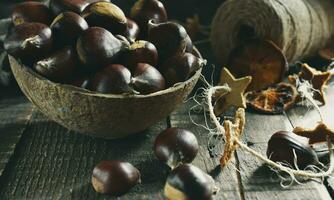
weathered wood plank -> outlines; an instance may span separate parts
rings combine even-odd
[[[158,123],[145,132],[125,139],[109,141],[90,137],[70,132],[58,125],[48,120],[41,114],[37,112],[33,114],[32,119],[25,132],[20,145],[16,151],[15,156],[5,172],[0,187],[0,197],[7,199],[99,199],[106,199],[107,197],[94,192],[90,182],[91,173],[94,167],[100,160],[109,159],[117,159],[131,162],[135,166],[141,171],[142,179],[142,183],[138,185],[129,193],[121,198],[124,199],[146,199],[151,198],[158,199],[162,199],[162,190],[168,171],[167,167],[158,162],[153,153],[152,149],[155,136],[165,128],[167,123],[163,122]]]
[[[238,186],[238,182],[237,171],[235,167],[231,166],[227,167],[222,172],[219,162],[219,158],[210,158],[210,156],[207,147],[208,139],[209,139],[207,130],[192,123],[189,114],[189,110],[194,104],[193,100],[189,100],[185,106],[173,113],[170,117],[172,127],[178,127],[187,129],[193,132],[197,136],[200,146],[200,150],[198,155],[192,163],[213,176],[217,184],[220,189],[219,193],[215,197],[215,199],[241,199],[241,193]],[[192,119],[197,123],[201,124],[205,124],[205,120],[202,112],[194,113],[196,112],[191,112]]]
[[[6,166],[10,159],[13,154],[17,144],[19,142],[23,132],[30,118],[32,111],[32,106],[25,98],[18,94],[8,95],[2,94],[0,97],[0,176],[1,176]]]

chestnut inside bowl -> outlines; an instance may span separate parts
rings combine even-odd
[[[68,129],[93,136],[111,139],[118,138],[143,131],[155,123],[165,118],[182,103],[192,91],[200,76],[202,70],[200,69],[189,79],[185,82],[179,83],[168,89],[147,95],[125,95],[101,94],[69,85],[54,83],[39,75],[29,68],[24,66],[17,60],[9,55],[11,67],[14,75],[21,89],[28,99],[46,116]],[[195,49],[194,52],[199,52]]]

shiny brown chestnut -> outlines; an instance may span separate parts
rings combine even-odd
[[[124,48],[130,48],[131,45],[130,42],[125,36],[121,35],[115,35],[115,37],[123,43]]]
[[[138,25],[140,30],[140,38],[142,39],[146,39],[148,35],[148,22],[149,20],[153,20],[157,23],[166,22],[167,20],[167,15],[166,10],[164,6],[160,1],[156,0],[139,0],[132,6],[130,14],[130,18],[134,20]]]
[[[118,64],[112,64],[107,66],[93,76],[90,83],[89,89],[100,93],[109,94],[118,94],[133,93],[134,91],[129,85],[131,81],[131,72],[126,68],[122,65]]]
[[[172,170],[167,179],[164,189],[164,194],[168,200],[211,200],[216,193],[220,190],[215,186],[215,182],[212,177],[207,174],[200,169],[190,164],[183,164]]]
[[[83,32],[89,28],[88,24],[87,24],[86,20],[79,15],[73,12],[64,12],[60,14],[59,14],[53,21],[50,27],[52,31],[53,35],[53,37],[55,40],[55,44],[63,46],[67,45],[71,45],[75,44],[78,38]]]
[[[69,84],[74,86],[86,89],[89,89],[90,78],[88,76],[84,75],[78,75],[80,76],[73,78],[70,82],[69,80]]]
[[[13,10],[12,15],[12,21],[14,25],[19,25],[23,23],[30,22],[37,22],[42,23],[48,25],[50,25],[54,16],[53,15],[50,9],[44,4],[40,2],[35,2],[32,1],[28,2],[24,2],[16,5]]]
[[[121,9],[113,3],[101,1],[99,2],[93,3],[86,7],[82,13],[81,14],[81,15],[88,23],[91,27],[95,26],[104,28],[111,32],[113,34],[124,34],[127,28],[127,19],[125,15]]]
[[[200,68],[206,63],[206,61],[202,59],[197,57],[190,53],[184,53],[182,54],[178,54],[168,59],[163,63],[159,69],[162,73],[166,80],[167,86],[172,86],[177,83],[179,82],[183,82],[187,80]]]
[[[150,20],[149,23],[148,41],[149,41],[155,45],[159,53],[159,58],[161,62],[165,61],[168,58],[174,55],[180,54],[184,53],[187,47],[187,42],[189,42],[188,38],[188,34],[183,26],[177,23],[173,22],[168,22],[157,24]]]
[[[141,40],[139,40],[131,44],[130,48],[126,49],[123,54],[122,57],[122,61],[126,67],[130,69],[131,70],[139,63],[147,63],[153,66],[157,66],[158,62],[158,52],[155,46],[151,43],[147,41]]]
[[[279,162],[283,163],[288,164],[295,169],[295,160],[297,158],[296,163],[299,168],[303,169],[309,165],[316,164],[318,160],[316,153],[309,145],[307,139],[299,136],[291,132],[283,131],[279,131],[272,135],[268,143],[267,153],[267,157],[271,160],[275,162]],[[296,157],[295,159],[294,153],[295,152]]]
[[[133,72],[133,76],[131,80],[131,84],[135,90],[141,94],[145,94],[144,95],[156,92],[165,89],[165,80],[164,78],[158,70],[154,67],[146,63],[138,63],[134,69]]]
[[[156,139],[154,145],[154,150],[155,154],[160,161],[165,163],[172,168],[177,166],[182,163],[189,163],[193,161],[197,154],[199,148],[197,139],[195,135],[191,132],[187,130],[179,128],[168,128],[159,134]]]
[[[50,6],[50,8],[54,14],[54,15],[58,15],[61,13],[69,11],[79,14],[83,11],[85,7],[89,5],[89,4],[87,1],[83,0],[50,0],[49,8]]]
[[[71,47],[66,47],[62,49],[41,60],[36,63],[35,62],[34,68],[39,74],[53,81],[64,83],[66,81],[70,78],[71,78],[75,71],[78,65],[78,60],[75,49]]]
[[[53,33],[53,37],[57,46],[60,46],[71,45],[75,44],[78,38],[83,32],[84,31],[88,29],[89,27],[86,21],[79,15],[73,12],[64,12],[60,14],[53,20],[53,21],[50,27]]]
[[[76,46],[78,55],[80,60],[84,65],[85,69],[88,71],[95,71],[101,68],[106,65],[113,63],[117,58],[122,48],[122,42],[115,37],[110,32],[103,28],[97,27],[91,27],[86,30],[79,38]]]
[[[192,53],[193,51],[193,43],[189,35],[188,35],[186,39],[186,48],[185,52]]]
[[[40,23],[25,23],[14,27],[7,35],[4,41],[4,47],[7,52],[11,55],[18,59],[21,59],[23,63],[29,65],[33,63],[43,57],[49,53],[52,47],[53,42],[51,29],[47,25]]]
[[[134,166],[127,162],[115,161],[102,161],[93,169],[92,178],[92,184],[95,191],[99,193],[106,194],[114,196],[120,196],[126,193],[137,184],[140,183],[140,174],[139,170],[134,167]]]
[[[139,27],[136,22],[128,18],[127,19],[127,28],[124,34],[124,36],[128,38],[129,40],[134,41],[136,40],[139,35],[140,29],[139,31]]]

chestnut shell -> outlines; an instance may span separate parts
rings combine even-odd
[[[54,16],[53,15],[50,9],[44,4],[43,3],[30,1],[31,2],[24,2],[16,5],[13,10],[12,15],[12,21],[14,25],[17,25],[28,22],[37,22],[42,23],[48,25],[50,25]]]
[[[127,19],[127,28],[124,34],[124,36],[128,38],[129,40],[134,41],[138,38],[140,30],[139,29],[139,28],[138,24],[134,21],[128,18]]]
[[[134,166],[127,162],[115,161],[101,161],[94,169],[92,175],[92,182],[94,189],[98,192],[103,194],[107,194],[115,196],[121,196],[127,192],[138,183],[140,182],[140,174],[139,170],[134,167]]]
[[[165,187],[165,195],[168,199],[173,200],[182,199],[177,196],[179,194],[187,199],[196,200],[212,200],[213,196],[217,191],[213,178],[204,172],[200,169],[190,164],[184,164],[179,166],[172,170],[167,179]],[[177,191],[175,194],[171,192]],[[170,190],[171,187],[174,190]]]
[[[33,63],[37,60],[43,57],[49,53],[52,47],[53,42],[51,29],[47,25],[40,23],[25,23],[14,27],[7,35],[4,41],[4,47],[7,52],[14,57],[22,60],[24,64],[28,64],[29,65]]]
[[[79,14],[83,11],[85,7],[89,5],[89,4],[87,1],[83,0],[50,0],[50,2],[49,6],[52,11],[55,14],[53,15],[58,15],[63,12],[71,11],[76,13]]]
[[[57,51],[49,56],[39,61],[34,65],[34,69],[40,74],[45,77],[53,81],[60,82],[64,82],[71,78],[76,69],[78,65],[78,60],[75,49],[71,47],[66,47],[62,49]]]
[[[117,58],[122,48],[122,42],[113,36],[110,32],[105,29],[98,27],[92,27],[83,32],[83,33],[79,38],[76,46],[78,55],[80,60],[84,65],[85,69],[88,71],[95,71],[105,66],[105,65],[113,63]]]
[[[132,43],[130,47],[123,52],[122,57],[122,63],[128,68],[132,71],[135,68],[138,63],[147,63],[155,67],[158,63],[158,52],[155,46],[151,43],[147,41],[141,40],[135,41],[137,42]]]
[[[131,81],[131,72],[126,68],[122,65],[118,64],[112,64],[107,66],[97,73],[91,78],[90,86],[89,88],[90,90],[106,94],[118,94],[131,93],[133,90],[129,86],[129,85]]]
[[[172,168],[182,163],[188,163],[192,162],[195,158],[198,152],[199,148],[197,139],[195,135],[191,132],[187,130],[180,128],[168,128],[159,134],[156,139],[154,145],[154,150],[155,154],[160,161],[166,163]]]
[[[165,89],[165,80],[164,78],[158,70],[154,67],[148,64],[144,63],[138,63],[133,72],[133,77],[131,80],[131,84],[134,88],[137,91],[141,94],[145,94],[144,95],[156,92]]]
[[[157,23],[166,22],[167,20],[167,14],[164,6],[160,1],[156,0],[139,0],[132,6],[130,14],[130,18],[134,20],[138,25],[140,30],[140,38],[142,39],[146,39],[148,35],[148,22],[149,20],[153,20]]]
[[[284,131],[280,131],[273,134],[268,143],[267,154],[268,158],[275,162],[279,162],[288,163],[290,166],[295,167],[293,150],[295,151],[297,158],[297,166],[302,169],[311,164],[315,164],[317,160],[317,156],[314,150],[308,145],[308,141],[304,138],[297,135],[291,132]]]
[[[101,1],[98,1],[87,6],[81,14],[81,15],[88,23],[91,27],[95,26],[104,28],[111,32],[113,34],[124,34],[127,28],[127,19],[125,15],[121,9],[113,3]]]
[[[159,70],[161,71],[165,78],[167,83],[167,86],[171,86],[179,82],[181,82],[185,81],[191,76],[201,67],[202,67],[204,61],[190,53],[185,53],[181,54],[178,54],[168,59],[160,66]]]
[[[149,25],[150,27],[148,35],[148,41],[149,41],[155,45],[159,53],[159,58],[160,62],[162,62],[166,60],[166,59],[175,55],[184,53],[187,48],[188,36],[187,32],[183,26],[177,23],[173,22],[169,22],[157,24],[155,24],[151,21],[150,20]]]
[[[54,41],[55,39],[55,44],[58,46],[71,45],[75,44],[78,38],[83,32],[84,31],[88,29],[89,27],[86,21],[79,15],[73,12],[63,12],[56,17],[52,23],[50,27],[53,33]]]

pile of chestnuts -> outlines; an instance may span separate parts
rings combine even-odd
[[[78,0],[74,1],[66,0],[51,0],[49,6],[39,2],[30,1],[21,3],[15,6],[12,15],[13,28],[9,32],[4,41],[4,48],[9,54],[19,60],[26,66],[30,67],[40,75],[56,83],[69,84],[99,93],[110,94],[149,94],[163,90],[176,84],[188,80],[197,70],[203,66],[204,61],[192,54],[193,50],[192,42],[184,27],[177,23],[168,21],[167,14],[163,4],[157,0],[139,0],[134,4],[128,17],[119,7],[108,0]]]
[[[190,131],[180,128],[168,128],[159,134],[155,140],[154,147],[155,154],[160,161],[168,165],[171,169],[166,181],[164,189],[164,194],[168,200],[173,200],[188,199],[197,200],[212,199],[214,194],[218,191],[213,178],[195,166],[190,164],[195,158],[198,152],[199,148],[198,142],[196,136]],[[139,170],[129,163],[116,160],[108,161],[105,160],[96,165],[92,174],[92,183],[93,187],[97,192],[114,196],[119,196],[124,194],[127,192],[137,184],[141,182],[141,176]]]

